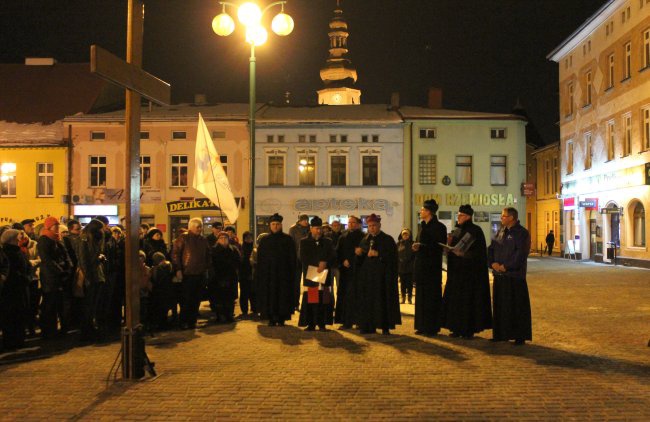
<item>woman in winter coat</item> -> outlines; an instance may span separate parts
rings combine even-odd
[[[18,349],[24,345],[25,329],[25,319],[28,308],[28,289],[30,269],[29,263],[18,245],[19,239],[22,235],[20,231],[13,229],[6,229],[0,238],[3,250],[8,262],[8,272],[0,291],[0,325],[2,329],[3,347],[5,351]]]
[[[400,281],[401,295],[401,304],[405,303],[406,298],[408,297],[408,303],[412,304],[413,286],[413,277],[412,279],[413,269],[414,253],[412,249],[413,241],[410,229],[405,228],[402,231],[397,245],[398,249],[398,273]]]

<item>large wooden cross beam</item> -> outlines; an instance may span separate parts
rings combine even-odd
[[[127,231],[125,256],[126,288],[126,327],[122,332],[123,355],[123,364],[122,371],[124,378],[137,379],[144,375],[144,344],[139,320],[140,308],[139,294],[140,290],[139,236],[140,216],[140,140],[141,96],[163,105],[170,105],[170,85],[142,70],[142,47],[144,8],[142,0],[129,0],[127,22],[127,57],[124,61],[96,45],[91,46],[91,72],[110,82],[126,89],[126,101],[125,120],[127,145],[126,152],[126,227]]]

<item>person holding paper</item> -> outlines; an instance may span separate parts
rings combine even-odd
[[[447,281],[445,287],[442,305],[442,326],[450,330],[452,337],[472,338],[474,334],[492,327],[492,321],[489,276],[487,262],[487,248],[483,230],[472,222],[472,218],[474,211],[470,205],[461,205],[458,212],[456,229],[452,232],[447,255]],[[457,247],[460,243],[465,246]]]
[[[286,321],[291,319],[294,309],[294,287],[296,256],[295,244],[290,236],[282,232],[282,225],[283,217],[276,213],[270,217],[270,233],[264,237],[260,236],[257,250],[255,275],[257,294],[257,306],[261,319],[269,319],[268,326],[284,326]]]
[[[311,218],[310,227],[310,234],[300,242],[300,261],[302,265],[303,286],[307,288],[303,294],[298,326],[306,327],[306,331],[313,331],[317,325],[321,331],[327,331],[326,325],[331,325],[333,321],[333,303],[334,299],[331,290],[332,278],[329,270],[335,262],[336,257],[334,248],[331,240],[322,235],[322,220],[318,216]]]
[[[438,203],[433,199],[424,201],[420,214],[421,221],[413,248],[415,255],[413,280],[416,287],[415,306],[415,318],[414,327],[417,334],[434,336],[438,334],[441,324],[442,278],[442,247],[440,243],[447,243],[447,230],[445,225],[437,220]]]
[[[398,259],[396,243],[392,237],[381,231],[381,218],[372,213],[366,220],[368,227],[368,232],[355,250],[358,268],[357,279],[359,292],[358,315],[358,324],[361,334],[374,334],[377,328],[381,328],[384,335],[390,335],[390,330],[401,323],[401,317],[398,290]]]

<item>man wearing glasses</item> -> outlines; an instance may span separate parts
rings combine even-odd
[[[519,222],[517,209],[509,207],[503,209],[501,216],[502,227],[488,249],[488,263],[493,272],[494,277],[493,290],[493,341],[502,341],[515,340],[515,345],[523,345],[526,340],[532,340],[531,313],[529,294],[526,279],[527,259],[530,249],[530,234]]]

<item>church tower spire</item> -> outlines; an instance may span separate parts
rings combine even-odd
[[[330,41],[329,50],[329,56],[325,65],[320,71],[320,76],[325,86],[324,88],[318,91],[319,100],[319,104],[335,105],[343,105],[360,104],[361,91],[353,87],[357,79],[357,73],[351,62],[346,56],[348,52],[347,45],[347,39],[349,35],[347,24],[343,17],[343,12],[341,7],[340,0],[337,0],[333,18],[330,20],[328,33]]]

